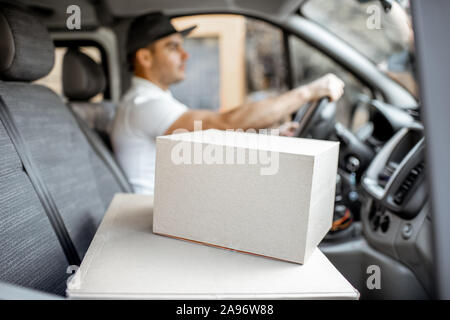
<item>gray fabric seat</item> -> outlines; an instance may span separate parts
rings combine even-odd
[[[8,108],[18,129],[26,142],[35,163],[60,212],[67,229],[80,257],[83,257],[109,204],[115,193],[123,191],[109,167],[102,161],[89,143],[69,109],[55,93],[46,87],[28,83],[46,75],[52,69],[54,57],[54,47],[46,28],[33,16],[9,4],[1,3],[0,8],[0,40],[4,49],[0,54],[0,95]],[[44,210],[22,165],[9,136],[0,121],[0,280],[58,294],[64,294],[67,263],[61,247],[47,218]]]
[[[20,160],[2,124],[0,123],[0,254],[0,279],[11,283],[61,295],[64,295],[67,263],[65,256],[41,204],[28,177],[22,168]]]
[[[98,102],[91,102],[90,99],[105,91],[106,85],[106,78],[102,67],[87,55],[77,49],[72,47],[68,49],[63,58],[62,81],[63,90],[64,94],[69,101],[69,105],[85,122],[90,128],[96,131],[110,150],[112,150],[109,135],[112,123],[117,105],[111,101],[105,100]]]
[[[106,78],[104,73],[102,67],[91,58],[74,47],[70,47],[66,52],[63,59],[62,81],[64,94],[69,100],[68,106],[75,114],[80,123],[83,132],[90,137],[90,142],[96,150],[101,152],[103,158],[108,164],[126,192],[133,192],[128,180],[113,156],[110,138],[110,130],[117,106],[111,101],[104,100],[96,103],[88,101],[93,97],[100,93],[104,92],[106,84]]]

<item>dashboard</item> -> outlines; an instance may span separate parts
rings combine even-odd
[[[425,141],[422,128],[415,124],[399,130],[389,139],[377,153],[361,179],[361,186],[367,195],[369,200],[365,202],[361,212],[361,219],[364,233],[368,242],[375,248],[408,266],[415,274],[427,291],[432,292],[432,262],[431,221],[425,175],[426,166],[425,157]]]

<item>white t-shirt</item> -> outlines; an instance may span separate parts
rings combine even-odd
[[[135,192],[143,194],[153,194],[154,190],[155,163],[156,157],[156,137],[164,134],[167,129],[188,109],[185,105],[176,100],[169,91],[165,91],[146,79],[134,76],[132,79],[132,84],[130,88],[124,96],[118,108],[114,122],[111,136],[114,152],[119,163],[125,172]]]

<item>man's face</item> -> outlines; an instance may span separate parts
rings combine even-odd
[[[186,61],[190,55],[183,49],[183,37],[179,34],[174,34],[156,41],[153,45],[151,50],[152,60],[149,71],[163,83],[166,85],[170,85],[182,81],[185,77],[185,71]]]

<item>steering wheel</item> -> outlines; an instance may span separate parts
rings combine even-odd
[[[293,120],[295,122],[299,122],[299,127],[294,134],[295,137],[305,137],[319,139],[324,139],[328,137],[334,129],[334,122],[336,111],[336,104],[330,100],[327,96],[314,102],[310,102],[300,108],[297,112]]]

